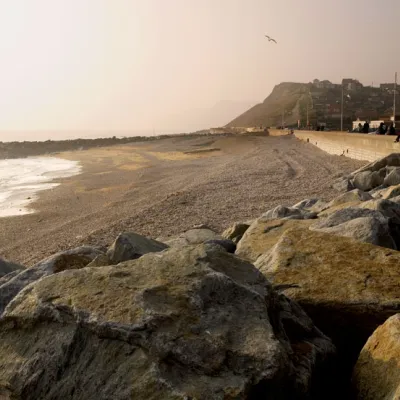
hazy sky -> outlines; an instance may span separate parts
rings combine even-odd
[[[215,117],[209,117],[208,109],[216,110],[225,108],[224,119],[230,115],[226,109],[264,100],[274,85],[282,81],[309,81],[315,78],[325,78],[338,82],[343,77],[356,77],[366,84],[392,80],[395,70],[400,70],[400,25],[400,0],[135,0],[0,0],[0,130],[81,129],[100,130],[189,130],[216,124]],[[263,34],[275,37],[279,45],[268,43]],[[218,103],[223,100],[240,103]]]

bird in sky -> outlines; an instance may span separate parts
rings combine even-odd
[[[276,43],[277,45],[277,41],[269,36],[267,35],[264,36],[269,39],[268,40],[270,43],[271,41]]]

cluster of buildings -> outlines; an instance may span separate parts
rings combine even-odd
[[[334,128],[339,128],[342,115],[342,101],[343,103],[343,117],[344,125],[348,130],[354,121],[364,121],[389,122],[394,119],[393,114],[393,107],[394,95],[399,95],[400,93],[395,83],[384,83],[379,85],[379,87],[369,86],[365,86],[356,79],[346,78],[339,84],[335,84],[327,80],[321,80],[315,79],[309,86],[312,114],[314,118],[314,125],[326,126]],[[400,96],[399,98],[399,111],[400,109]]]
[[[368,87],[359,82],[358,80],[350,78],[343,79],[341,84],[335,84],[327,80],[321,80],[315,79],[310,85],[317,89],[340,89],[343,87],[344,90],[351,92],[356,92]],[[382,83],[378,89],[389,94],[399,94],[398,88],[395,83]],[[375,88],[372,85],[371,88]]]
[[[345,78],[347,79],[343,79],[341,84],[335,84],[331,82],[328,80],[323,80],[321,81],[317,79],[314,79],[314,80],[311,84],[314,88],[319,89],[338,89],[343,87],[346,90],[351,91],[355,91],[360,90],[364,87],[358,80],[349,78]]]

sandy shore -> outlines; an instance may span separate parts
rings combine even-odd
[[[351,172],[366,163],[336,156],[331,156],[290,136],[282,137],[269,137],[177,138],[119,146],[61,153],[56,156],[81,162],[83,171],[80,175],[60,180],[63,185],[40,193],[40,198],[31,206],[38,212],[27,215],[0,219],[0,256],[29,266],[41,259],[58,251],[84,244],[107,246],[120,231],[131,230],[154,238],[165,237],[179,233],[199,223],[204,223],[221,231],[233,222],[252,219],[278,204],[291,205],[305,198],[318,197],[329,199],[338,194],[329,187],[337,174]]]

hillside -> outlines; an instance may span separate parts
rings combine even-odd
[[[226,125],[229,126],[247,127],[260,126],[273,126],[280,125],[282,121],[283,110],[285,110],[285,120],[286,124],[297,124],[298,116],[300,114],[306,115],[307,100],[310,100],[309,88],[307,84],[286,82],[275,86],[271,94],[265,99],[263,103],[254,106]]]
[[[307,126],[307,107],[309,124],[313,126],[323,123],[329,127],[336,128],[340,127],[342,94],[342,85],[324,81],[316,80],[312,83],[297,83],[285,82],[275,86],[272,92],[263,102],[251,108],[225,126],[232,127],[281,126],[283,121],[286,126],[297,126],[299,119],[302,126]],[[344,104],[343,108],[344,120],[344,128],[349,128],[354,120],[376,120],[381,119],[388,121],[393,112],[392,108],[393,102],[393,89],[364,86],[356,80],[345,79],[343,84],[344,88]],[[400,96],[398,95],[397,101],[400,102]]]

